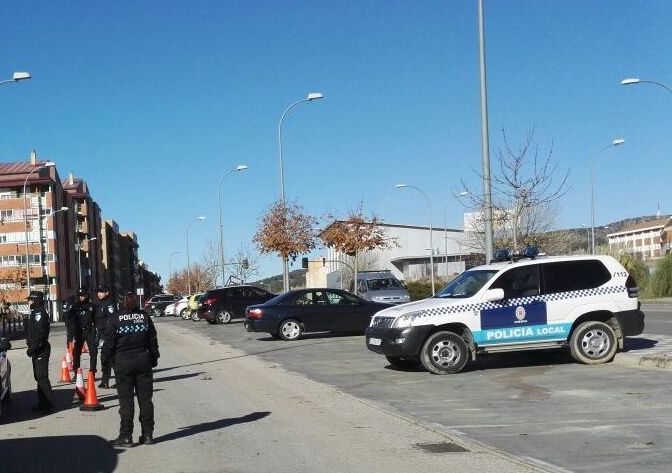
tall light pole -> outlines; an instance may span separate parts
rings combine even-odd
[[[184,252],[180,251],[174,251],[170,253],[169,258],[169,275],[168,279],[169,281],[172,277],[172,257],[177,254],[181,254]]]
[[[204,216],[200,216],[188,224],[186,231],[186,243],[187,265],[188,287],[189,295],[192,295],[191,289],[190,268],[189,245],[189,230],[192,225],[197,222],[202,222],[207,218]]]
[[[656,85],[665,89],[672,94],[672,88],[665,84],[657,81],[651,80],[645,80],[637,78],[628,78],[621,81],[621,85],[630,85],[644,83],[648,83]]]
[[[591,254],[595,254],[595,236],[594,231],[595,227],[594,218],[595,211],[594,198],[594,168],[597,157],[603,152],[610,148],[619,146],[625,143],[625,139],[614,139],[611,144],[607,145],[596,152],[593,157],[591,163],[590,179],[591,189]]]
[[[46,161],[45,163],[37,165],[30,171],[26,178],[24,182],[23,190],[24,210],[25,241],[26,263],[26,267],[27,289],[30,293],[30,273],[29,250],[28,218],[27,199],[27,183],[30,177],[34,172],[47,167],[51,167],[55,166],[55,163],[51,161]]]
[[[15,83],[20,81],[27,80],[31,78],[31,74],[28,72],[14,72],[13,75],[12,79],[11,79],[0,81],[0,85],[10,83]]]
[[[434,255],[433,238],[432,215],[432,208],[431,201],[429,197],[423,190],[418,187],[413,185],[401,184],[396,184],[395,187],[398,188],[409,188],[414,189],[422,194],[425,198],[428,204],[429,216],[430,242],[430,253],[431,279],[432,295],[436,294],[435,293],[434,262],[433,253]]]
[[[245,165],[239,165],[234,168],[228,171],[221,176],[219,181],[218,188],[218,202],[219,216],[220,250],[221,267],[222,279],[222,287],[225,283],[225,260],[224,255],[223,232],[222,214],[221,195],[221,186],[223,181],[225,177],[232,173],[246,170],[249,167]]]
[[[483,0],[478,0],[479,45],[481,114],[482,136],[481,135],[482,147],[483,196],[484,201],[485,221],[485,232],[486,262],[490,262],[493,258],[494,254],[494,238],[492,222],[492,204],[489,147],[488,113],[487,104],[487,87],[485,46],[484,17]]]
[[[284,208],[285,204],[284,173],[282,142],[282,127],[286,114],[296,106],[303,103],[324,98],[323,94],[319,92],[313,92],[308,94],[306,98],[295,102],[285,109],[279,121],[278,128],[278,142],[279,154],[280,176],[280,191],[281,201],[283,205],[283,211],[287,209]],[[283,271],[283,291],[285,292],[289,291],[289,276],[288,263],[287,259],[283,257],[282,259]]]
[[[52,309],[50,305],[51,297],[49,267],[49,261],[46,261],[45,269],[46,283],[46,289],[47,297],[50,313],[53,317],[54,312],[50,309]],[[70,207],[64,206],[52,212],[45,218],[48,227],[48,219],[54,217],[57,213],[67,211],[68,211]],[[55,220],[53,220],[55,228],[55,224],[56,226]],[[54,227],[54,233],[57,233]],[[48,250],[48,243],[47,245],[47,252]]]

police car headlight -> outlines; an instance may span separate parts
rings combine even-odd
[[[412,312],[399,316],[395,321],[393,325],[394,328],[406,328],[411,326],[414,320],[422,314],[422,312]]]

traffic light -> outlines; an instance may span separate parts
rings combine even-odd
[[[249,262],[247,258],[244,258],[241,263],[242,269],[246,270],[249,269]]]
[[[302,260],[302,268],[304,269],[308,269],[308,257],[303,257]]]

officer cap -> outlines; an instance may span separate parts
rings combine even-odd
[[[80,288],[79,290],[78,288],[77,295],[80,296],[88,296],[89,294],[88,290],[84,288]]]
[[[44,293],[41,291],[31,290],[28,297],[28,300],[44,300]]]
[[[105,285],[101,285],[97,287],[97,292],[109,292],[109,288]]]

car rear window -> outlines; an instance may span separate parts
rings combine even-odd
[[[548,294],[555,293],[596,288],[611,280],[611,275],[608,269],[598,260],[582,260],[580,261],[572,261],[548,263],[541,265],[541,269],[544,286],[544,292]]]

